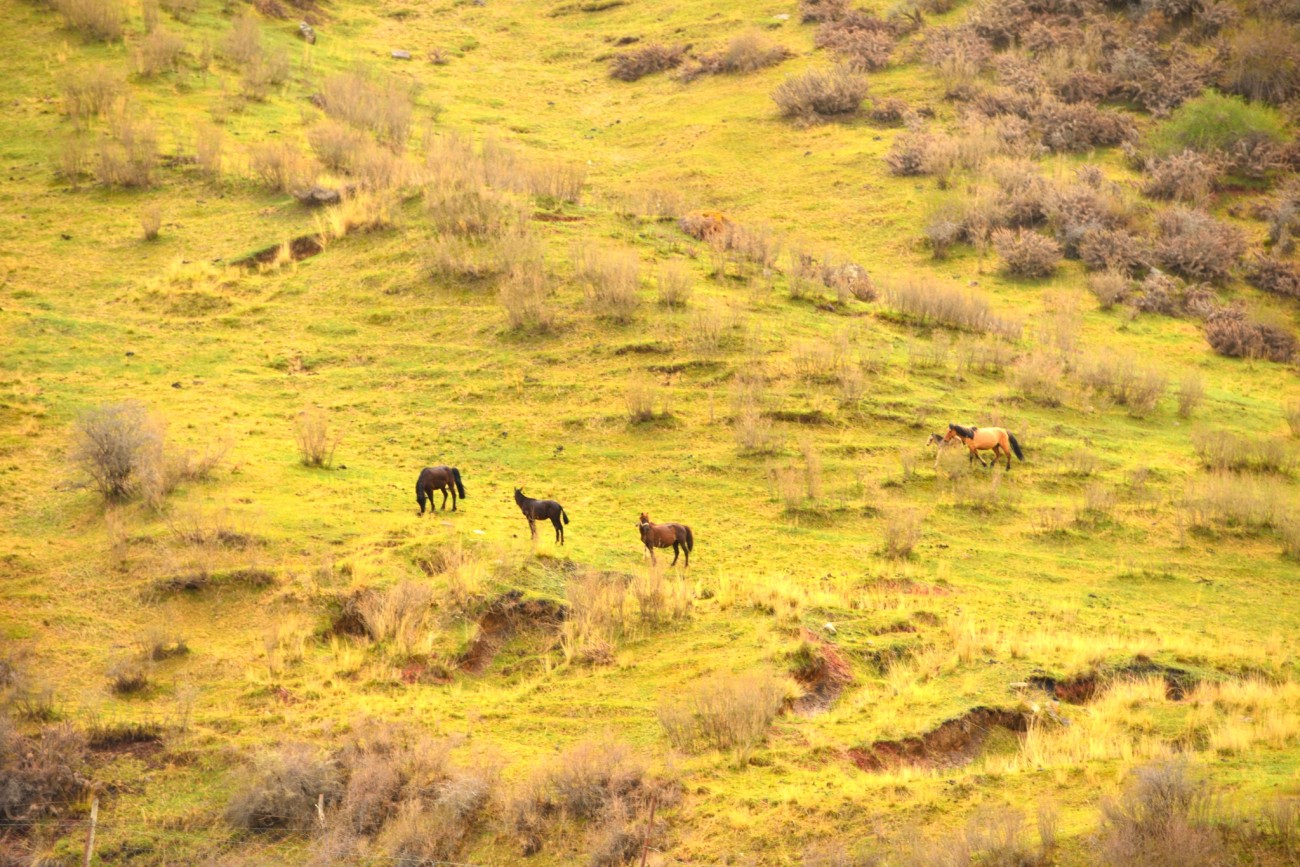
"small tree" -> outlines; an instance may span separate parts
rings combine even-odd
[[[106,500],[123,500],[138,489],[151,467],[156,466],[161,459],[163,440],[161,425],[152,418],[143,404],[132,401],[101,405],[84,413],[77,421],[74,429],[73,460],[91,480]]]

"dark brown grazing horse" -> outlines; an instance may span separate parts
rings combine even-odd
[[[1014,436],[1004,429],[995,427],[981,428],[949,424],[948,429],[943,438],[945,443],[959,441],[969,449],[968,462],[978,459],[982,466],[989,466],[978,453],[981,449],[994,451],[993,464],[996,465],[999,457],[1005,455],[1006,469],[1010,470],[1012,451],[1019,460],[1024,461],[1024,456],[1019,444]]]
[[[650,554],[653,564],[657,564],[654,548],[665,548],[672,547],[674,551],[674,559],[670,565],[675,565],[679,555],[679,550],[685,553],[685,565],[689,568],[689,558],[694,544],[692,531],[688,526],[678,523],[667,523],[659,524],[651,523],[647,513],[642,512],[640,516],[638,525],[642,542]]]
[[[417,502],[420,508],[420,514],[424,514],[426,498],[429,504],[430,512],[434,511],[434,491],[441,491],[443,495],[442,507],[445,511],[449,490],[452,503],[452,510],[457,511],[457,495],[462,499],[467,498],[458,468],[445,466],[425,467],[419,475],[416,486]]]
[[[532,538],[535,542],[537,538],[536,520],[550,520],[555,528],[556,541],[560,546],[564,544],[564,532],[563,525],[569,523],[569,519],[561,504],[552,500],[537,500],[525,496],[520,488],[516,488],[514,494],[515,501],[528,521]]]

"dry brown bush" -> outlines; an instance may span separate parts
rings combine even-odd
[[[1103,146],[1115,146],[1134,136],[1134,125],[1126,115],[1118,111],[1101,109],[1088,103],[1069,104],[1053,100],[1043,100],[1035,111],[1032,121],[1041,134],[1043,144],[1053,151],[1076,152]]]
[[[676,748],[688,752],[707,750],[734,751],[739,762],[744,763],[756,748],[765,742],[769,728],[786,696],[786,684],[769,671],[761,670],[736,675],[714,675],[659,705],[658,718],[670,743]]]
[[[9,829],[21,834],[25,826],[50,816],[57,815],[83,796],[90,786],[87,741],[84,735],[66,724],[47,726],[34,734],[24,734],[17,729],[6,713],[0,716],[0,778],[6,782],[0,789],[0,813]]]
[[[1215,471],[1248,471],[1287,474],[1295,468],[1298,458],[1295,450],[1288,441],[1265,438],[1255,438],[1223,430],[1198,429],[1191,434],[1192,445],[1202,463],[1207,469]]]
[[[629,82],[638,80],[644,76],[676,68],[682,64],[686,50],[683,45],[669,45],[658,43],[651,43],[616,55],[611,63],[610,76],[616,79]]]
[[[331,75],[326,78],[321,89],[322,106],[328,114],[358,128],[371,130],[381,140],[396,150],[402,149],[407,142],[412,118],[412,104],[413,96],[410,85],[393,76],[368,74],[360,70]]]
[[[1285,363],[1294,359],[1300,349],[1300,345],[1293,334],[1284,327],[1251,319],[1243,310],[1236,308],[1222,308],[1207,316],[1203,331],[1211,346],[1218,354],[1233,357],[1262,358],[1277,362]]]
[[[1190,418],[1203,401],[1205,394],[1204,378],[1197,371],[1188,371],[1180,381],[1177,394],[1178,402],[1178,415],[1183,418]]]
[[[140,218],[143,240],[152,241],[158,238],[162,222],[162,216],[161,207],[156,203],[147,204],[142,210]]]
[[[161,459],[163,447],[162,425],[150,415],[144,405],[135,401],[102,405],[84,413],[74,425],[72,459],[107,500],[122,500],[140,490],[144,478]]]
[[[53,0],[54,7],[63,17],[68,27],[77,31],[87,40],[110,42],[120,40],[124,32],[125,11],[121,0]]]
[[[301,744],[288,744],[275,751],[255,756],[250,769],[238,775],[239,782],[226,810],[226,819],[237,828],[252,831],[283,829],[299,830],[316,826],[317,806],[322,799],[326,806],[334,806],[342,792],[339,769],[335,761],[321,755],[315,748]]]
[[[259,52],[253,59],[242,66],[242,74],[240,80],[240,94],[247,99],[258,102],[263,101],[269,96],[272,88],[287,81],[291,71],[291,64],[287,52],[282,49],[275,49],[268,52]]]
[[[680,261],[672,260],[661,264],[656,276],[659,303],[663,306],[682,309],[688,305],[692,292],[693,275],[688,267]]]
[[[161,27],[157,27],[149,32],[138,44],[135,59],[136,71],[143,77],[149,78],[162,73],[176,71],[185,48],[185,42],[183,38]]]
[[[280,142],[259,142],[251,145],[248,154],[250,168],[255,177],[272,191],[289,193],[308,188],[314,184],[318,168],[311,159],[305,156],[296,144],[284,141]]]
[[[1032,278],[1044,278],[1054,273],[1061,259],[1061,247],[1054,240],[1037,232],[1024,230],[997,229],[992,233],[991,240],[996,251],[1003,259],[1009,272],[1017,276]]]
[[[1158,235],[1154,252],[1156,260],[1161,266],[1188,278],[1216,282],[1227,278],[1233,266],[1238,262],[1245,250],[1245,237],[1239,229],[1217,220],[1205,212],[1177,207],[1161,212],[1157,219]]]
[[[92,118],[108,114],[123,92],[125,83],[120,73],[102,63],[93,66],[69,71],[60,76],[63,112],[79,124]]]
[[[1118,865],[1146,864],[1155,867],[1209,867],[1223,862],[1222,844],[1214,828],[1218,807],[1208,786],[1191,778],[1184,761],[1170,761],[1137,769],[1130,784],[1119,798],[1102,802],[1102,825],[1098,833],[1096,853],[1105,864]]]
[[[1088,275],[1088,288],[1098,300],[1101,309],[1108,310],[1117,304],[1123,302],[1131,290],[1130,280],[1126,274],[1120,271],[1104,270]]]
[[[803,123],[808,123],[849,116],[856,114],[867,95],[868,85],[865,77],[845,67],[836,67],[829,70],[811,70],[788,78],[773,91],[772,96],[782,116]]]
[[[211,180],[215,180],[220,177],[223,159],[224,136],[220,128],[212,125],[205,125],[200,127],[196,133],[195,148],[195,160],[201,171]]]
[[[334,454],[342,438],[342,432],[336,429],[332,430],[327,411],[319,407],[308,407],[297,415],[294,434],[301,461],[304,466],[321,467],[330,466]]]
[[[972,294],[938,285],[928,286],[913,282],[899,282],[887,285],[883,292],[886,303],[905,316],[920,323],[935,323],[951,328],[980,332],[990,332],[1013,339],[1019,336],[1021,329],[1020,323],[995,315],[985,300]]]
[[[124,111],[116,115],[111,121],[109,133],[101,138],[97,176],[100,182],[109,186],[136,188],[152,186],[158,159],[158,144],[156,127],[150,121],[137,119]]]
[[[898,136],[884,159],[891,174],[902,177],[923,175],[927,172],[927,157],[935,141],[934,136],[923,130],[912,130]]]
[[[503,279],[499,289],[499,300],[506,312],[508,326],[513,330],[542,333],[549,332],[554,326],[556,313],[547,305],[551,290],[543,267],[527,269],[511,269]]]
[[[1204,202],[1217,188],[1223,167],[1222,159],[1216,154],[1207,154],[1189,149],[1177,154],[1163,158],[1156,158],[1146,161],[1143,193],[1150,197],[1192,204]]]
[[[1263,291],[1273,294],[1300,300],[1300,264],[1288,261],[1272,255],[1258,254],[1247,263],[1245,273],[1246,281]]]
[[[355,164],[359,153],[364,150],[368,142],[365,132],[353,128],[339,122],[326,121],[309,128],[307,135],[308,142],[316,156],[323,166],[331,171],[340,172],[350,171]]]
[[[222,51],[232,62],[242,67],[259,59],[262,52],[261,27],[254,13],[246,10],[235,17],[232,21],[231,28],[224,37],[222,43]]]
[[[817,29],[814,39],[815,46],[832,51],[841,62],[858,71],[879,71],[887,66],[895,46],[895,30],[890,23],[859,10],[853,10],[835,19],[822,23]]]
[[[834,20],[847,14],[850,8],[849,0],[800,0],[800,18],[803,23],[819,23]]]
[[[1026,354],[1017,359],[1011,370],[1010,381],[1014,389],[1025,398],[1045,406],[1059,406],[1064,398],[1064,389],[1062,385],[1063,367],[1058,357],[1042,351]]]
[[[638,255],[634,249],[611,249],[580,243],[573,247],[575,277],[583,284],[588,304],[595,314],[618,323],[626,323],[634,318],[639,304],[640,264]]]
[[[1132,416],[1143,417],[1154,411],[1166,388],[1166,377],[1156,368],[1143,365],[1130,355],[1098,354],[1083,360],[1078,366],[1077,375],[1080,383],[1091,391],[1127,408]]]
[[[682,73],[683,80],[690,80],[704,74],[744,74],[780,64],[790,56],[789,49],[765,37],[760,31],[750,30],[735,36],[719,51],[703,55]]]
[[[585,168],[578,162],[531,158],[512,147],[492,138],[483,141],[481,150],[484,179],[494,189],[528,195],[556,202],[579,202],[585,179]]]
[[[1229,38],[1228,57],[1220,82],[1227,90],[1252,100],[1281,105],[1300,95],[1300,29],[1277,21],[1251,20]]]
[[[1131,275],[1149,266],[1153,254],[1149,241],[1123,228],[1110,229],[1099,226],[1091,226],[1083,231],[1078,241],[1076,251],[1080,259],[1089,270]]]
[[[184,22],[188,21],[198,10],[198,0],[159,0],[160,7],[176,20]]]
[[[387,643],[398,658],[411,656],[425,649],[431,627],[433,590],[427,585],[413,581],[403,580],[387,589],[370,593],[359,602],[358,609],[367,634],[376,641]]]
[[[898,508],[890,511],[885,517],[883,532],[883,553],[892,559],[900,560],[910,558],[921,538],[924,517],[919,510],[908,508]]]

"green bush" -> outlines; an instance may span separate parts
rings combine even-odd
[[[1199,98],[1186,102],[1152,133],[1149,143],[1153,151],[1160,156],[1169,156],[1188,149],[1204,152],[1229,151],[1239,143],[1254,140],[1282,141],[1285,137],[1285,121],[1277,111],[1266,106],[1251,104],[1240,98],[1209,92]]]

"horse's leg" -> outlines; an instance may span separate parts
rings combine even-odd
[[[455,487],[453,482],[449,487],[452,503],[452,510],[453,512],[457,511],[457,496]]]
[[[537,533],[535,521],[533,517],[529,516],[528,521],[530,529],[530,533],[533,541],[536,542],[537,538]]]
[[[558,515],[551,518],[556,534],[556,540],[558,544],[563,545],[564,543],[564,533],[560,518],[559,519]]]
[[[674,539],[672,546],[674,553],[674,558],[670,566],[675,566],[678,560],[679,556],[679,542]]]
[[[647,543],[647,549],[649,552],[652,562],[652,566],[657,566],[657,559],[654,550],[653,545]]]

